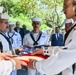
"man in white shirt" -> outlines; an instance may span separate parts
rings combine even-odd
[[[15,49],[16,49],[22,46],[22,40],[20,34],[15,31],[14,32],[14,27],[15,23],[13,22],[9,22],[9,26],[8,27],[9,29],[6,33],[6,35],[9,39],[12,45],[12,48]]]

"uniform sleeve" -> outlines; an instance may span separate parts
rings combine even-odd
[[[50,45],[50,41],[48,37],[48,35],[46,35],[46,38],[45,45]]]
[[[18,34],[18,47],[22,46],[22,40],[20,34]]]
[[[23,45],[27,45],[27,39],[26,34],[23,39]],[[29,39],[29,38],[28,37],[28,39]]]
[[[75,45],[76,41],[76,29],[73,34],[72,39],[69,43],[69,45],[68,43],[65,47],[68,49],[76,49],[76,43]]]
[[[8,72],[8,75],[10,75],[10,74],[15,68],[15,62],[12,60],[4,61],[6,60],[0,60],[0,75],[6,75]]]
[[[40,73],[48,75],[50,75],[48,74],[52,75],[60,73],[62,71],[68,67],[76,62],[76,50],[62,50],[60,51],[54,55],[49,57],[50,58],[45,59],[47,60],[38,61],[35,63],[35,67]],[[52,74],[50,74],[50,73],[51,73]]]
[[[50,56],[54,55],[61,50],[61,48],[57,46],[55,47],[43,47],[43,51],[44,55],[49,55]]]

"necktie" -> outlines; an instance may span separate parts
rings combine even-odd
[[[59,39],[58,32],[57,34],[57,41]]]

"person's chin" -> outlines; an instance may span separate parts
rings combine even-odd
[[[4,30],[5,33],[7,30]]]
[[[65,14],[66,18],[68,19],[72,18],[72,16],[68,14]]]
[[[71,18],[71,17],[66,15],[67,20],[68,19]]]

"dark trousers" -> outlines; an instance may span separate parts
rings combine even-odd
[[[62,75],[62,72],[58,73],[60,74],[56,74],[58,75]]]
[[[17,75],[28,75],[27,68],[27,67],[22,66],[22,69],[17,70]]]

